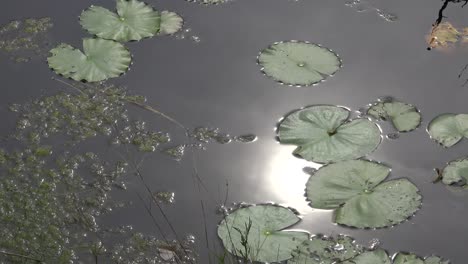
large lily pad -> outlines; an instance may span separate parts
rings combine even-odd
[[[377,250],[367,251],[359,255],[351,260],[343,262],[342,264],[391,264],[391,261],[386,251],[382,249],[375,249]]]
[[[130,52],[122,44],[109,40],[87,38],[83,40],[83,52],[67,44],[61,44],[50,51],[52,56],[48,57],[48,64],[56,73],[75,80],[80,81],[84,80],[90,82],[96,82],[119,76],[128,70],[131,60]]]
[[[81,13],[80,20],[81,25],[92,34],[102,38],[115,40],[121,42],[126,42],[132,40],[140,40],[144,38],[151,37],[160,31],[161,18],[160,13],[143,2],[135,0],[117,0],[116,13],[99,6],[92,6]]]
[[[315,84],[322,81],[329,76],[337,72],[341,66],[341,61],[338,56],[331,50],[316,44],[293,41],[275,43],[261,52],[258,58],[258,62],[262,67],[262,71],[268,76],[279,82],[289,85],[304,86]]]
[[[331,264],[353,258],[361,253],[362,253],[362,247],[358,246],[352,238],[347,236],[340,236],[335,239],[321,236],[315,236],[308,240],[303,242],[297,249],[293,251],[293,259],[288,260],[288,264]]]
[[[428,132],[432,139],[433,139],[440,144],[445,147],[450,147],[454,145],[460,141],[464,137],[468,137],[468,114],[442,114],[431,121],[428,126]]]
[[[455,160],[448,163],[448,164],[442,171],[442,182],[447,185],[458,184],[456,185],[466,186],[468,183],[468,158],[464,158],[464,159]]]
[[[294,153],[307,160],[322,163],[326,163],[359,158],[364,156],[370,153],[377,148],[381,141],[381,132],[377,125],[367,119],[360,119],[348,120],[350,111],[344,108],[330,105],[317,105],[296,111],[289,115],[279,124],[278,135],[280,143],[298,145]]]
[[[310,202],[311,207],[322,209],[335,209],[335,223],[360,228],[378,228],[391,226],[402,222],[414,214],[420,207],[422,198],[416,186],[406,179],[399,179],[383,182],[388,176],[390,172],[390,168],[379,163],[362,160],[351,160],[327,165],[321,168],[313,175],[309,179],[306,185],[306,195]]]
[[[420,125],[421,121],[421,115],[417,109],[412,105],[396,101],[389,102],[379,102],[375,104],[370,107],[367,113],[371,116],[378,119],[383,120],[390,120],[395,128],[400,132],[407,132],[411,131],[415,129]]]
[[[226,249],[231,253],[242,258],[245,257],[252,261],[267,262],[278,262],[290,259],[292,257],[291,252],[304,241],[309,238],[308,233],[295,231],[281,231],[300,221],[300,218],[290,209],[274,205],[256,205],[236,210],[224,218],[218,227],[218,235],[221,239]]]

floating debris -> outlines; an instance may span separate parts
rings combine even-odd
[[[166,204],[173,204],[175,201],[175,192],[165,191],[154,192],[153,196],[159,203]]]
[[[238,142],[245,143],[249,143],[253,142],[257,140],[257,136],[253,134],[248,134],[246,135],[242,135],[234,137],[234,140]]]
[[[186,145],[177,145],[177,146],[165,149],[162,152],[167,155],[168,155],[174,159],[176,161],[181,161],[185,153]]]
[[[216,5],[226,3],[234,0],[185,0],[189,2],[196,3],[206,5]]]
[[[358,12],[365,12],[369,11],[370,12],[374,12],[381,18],[388,22],[394,22],[398,20],[398,16],[394,14],[375,7],[370,3],[368,1],[358,0],[347,0],[346,2],[345,0],[345,5],[354,9]]]
[[[52,20],[48,16],[43,18],[30,18],[23,20],[15,20],[0,26],[0,51],[1,51],[10,56],[11,59],[16,62],[27,62],[36,57],[41,57],[47,55],[48,46],[50,41],[48,38],[48,32],[53,26]]]
[[[432,26],[430,33],[426,36],[426,40],[428,45],[428,51],[435,48],[439,49],[443,49],[448,47],[459,42],[463,43],[467,42],[468,38],[468,28],[458,29],[449,22],[443,22]]]

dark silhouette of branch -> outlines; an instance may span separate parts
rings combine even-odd
[[[468,0],[442,0],[444,1],[442,7],[440,8],[438,13],[438,17],[433,25],[434,27],[439,25],[445,17],[443,14],[445,10],[448,6],[449,3],[457,3],[464,2],[462,6],[462,8],[468,4]]]

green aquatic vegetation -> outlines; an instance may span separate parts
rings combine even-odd
[[[161,14],[161,18],[160,29],[158,33],[158,34],[163,35],[169,35],[174,34],[182,29],[183,23],[183,18],[176,13],[174,12],[166,11],[162,11]]]
[[[440,176],[443,183],[447,185],[456,185],[465,187],[467,185],[468,177],[468,159],[466,158],[462,158],[464,159],[460,159],[449,162],[445,168],[441,171]]]
[[[83,52],[67,44],[61,44],[50,51],[51,56],[47,58],[50,67],[58,74],[77,81],[99,82],[111,78],[118,77],[127,71],[131,62],[131,56],[126,47],[119,43],[109,40],[85,38],[83,41]]]
[[[393,264],[449,264],[450,262],[451,261],[443,260],[442,258],[435,256],[428,257],[424,259],[414,254],[410,253],[397,253],[393,258]]]
[[[303,242],[309,238],[308,233],[295,231],[290,231],[284,230],[300,221],[300,218],[290,209],[274,205],[256,205],[235,210],[224,218],[218,226],[218,235],[221,239],[225,248],[232,254],[243,259],[245,261],[272,262],[279,262],[292,258],[291,252]]]
[[[160,144],[164,144],[169,142],[170,138],[169,134],[160,132],[156,132],[147,130],[145,122],[141,121],[136,121],[133,125],[125,127],[119,131],[119,133],[112,143],[117,144],[132,144],[136,146],[140,151],[145,152],[154,152]]]
[[[47,37],[48,32],[53,26],[52,20],[48,16],[43,18],[30,18],[23,20],[15,20],[0,26],[0,51],[2,51],[11,57],[11,59],[17,62],[26,62],[35,57],[45,54],[47,44],[49,41]]]
[[[125,42],[133,40],[140,40],[144,38],[152,37],[160,31],[162,20],[161,13],[155,10],[151,7],[143,2],[135,0],[116,0],[116,13],[102,7],[93,5],[88,9],[82,12],[80,19],[80,23],[84,29],[101,38],[113,40],[121,42]]]
[[[443,146],[448,148],[454,145],[458,142],[465,137],[468,137],[468,114],[454,114],[450,113],[440,115],[432,120],[429,124],[427,130],[432,139]]]
[[[401,102],[395,101],[388,102],[378,102],[374,104],[368,109],[367,114],[377,119],[385,121],[390,120],[393,125],[398,132],[407,132],[411,131],[415,129],[420,125],[421,121],[421,115],[417,109],[412,105]]]
[[[375,249],[377,250],[367,251],[365,252],[348,261],[344,261],[343,264],[391,264],[391,262],[390,258],[385,250],[379,249]]]
[[[329,49],[316,44],[304,42],[290,41],[275,43],[262,51],[258,57],[258,63],[262,66],[262,70],[266,75],[283,84],[298,86],[309,86],[320,82],[337,72],[341,66],[341,61],[337,54]]]
[[[336,238],[330,238],[322,236],[315,236],[310,239],[305,241],[292,252],[293,258],[288,260],[288,264],[332,264],[349,259],[353,258],[363,252],[363,247],[356,244],[354,240],[350,237],[341,235]]]
[[[381,141],[381,133],[379,127],[375,124],[367,119],[360,118],[349,120],[350,111],[344,108],[330,105],[314,105],[294,112],[285,117],[279,124],[278,133],[279,141],[284,144],[290,144],[298,146],[293,153],[307,160],[322,163],[326,163],[359,158],[364,156],[370,153],[377,148]]]
[[[422,198],[417,187],[408,180],[403,178],[389,181],[383,181],[390,175],[390,167],[374,162],[363,160],[350,160],[327,165],[321,168],[313,175],[309,179],[306,185],[306,196],[310,202],[310,206],[314,208],[335,210],[334,221],[339,224],[359,228],[379,228],[392,226],[400,223],[408,219],[420,208]]]

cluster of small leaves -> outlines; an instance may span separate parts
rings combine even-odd
[[[66,153],[61,154],[59,158],[55,158],[51,148],[46,146],[32,148],[27,148],[23,151],[11,152],[2,151],[0,155],[1,170],[0,191],[0,249],[15,255],[0,254],[0,260],[4,260],[10,263],[36,263],[40,262],[55,263],[71,263],[81,255],[86,254],[91,246],[90,239],[86,234],[91,233],[97,234],[100,230],[96,218],[102,214],[111,211],[114,205],[108,198],[110,192],[126,172],[126,163],[109,164],[100,161],[96,154],[90,153],[83,155],[73,155]]]
[[[45,54],[47,43],[47,32],[54,26],[49,16],[44,18],[30,18],[23,20],[14,20],[4,25],[0,26],[0,50],[5,52],[10,55],[15,62],[27,62],[34,56]]]
[[[154,152],[160,144],[168,143],[170,140],[170,136],[166,133],[150,131],[146,129],[146,123],[142,121],[135,121],[134,124],[127,126],[120,130],[118,134],[113,143],[120,144],[132,144],[136,146],[140,151],[145,152]]]

